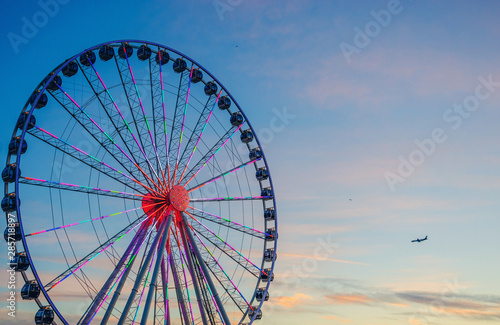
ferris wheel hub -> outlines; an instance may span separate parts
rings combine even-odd
[[[181,212],[185,210],[188,206],[190,201],[188,192],[187,191],[184,187],[180,185],[176,185],[171,188],[169,193],[168,195],[168,199],[172,207],[176,210]]]

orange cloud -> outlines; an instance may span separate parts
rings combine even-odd
[[[388,305],[399,307],[407,307],[410,305],[403,303],[388,303]]]
[[[413,319],[413,318],[408,321],[408,323],[412,325],[424,325],[423,321],[422,321],[418,319]]]
[[[311,300],[315,300],[310,296],[309,295],[301,293],[296,293],[292,296],[289,296],[273,297],[273,303],[280,306],[287,308],[291,308],[296,306],[300,304],[306,303]]]
[[[337,304],[366,304],[372,301],[368,296],[360,294],[339,294],[335,295],[327,295],[326,298]]]
[[[496,311],[486,310],[477,310],[462,308],[442,307],[431,307],[431,311],[432,310],[439,313],[446,314],[465,316],[476,316],[474,317],[483,316],[495,316],[500,318],[500,314]],[[497,308],[492,308],[495,309]]]
[[[349,319],[341,318],[341,317],[333,315],[328,315],[330,316],[322,316],[321,318],[329,320],[335,320],[344,323],[349,323],[352,321]]]

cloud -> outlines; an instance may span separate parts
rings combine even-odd
[[[326,295],[325,297],[332,302],[336,304],[367,304],[373,301],[372,300],[371,298],[365,295],[361,294],[335,294],[333,295]]]
[[[341,318],[341,317],[333,315],[326,315],[328,316],[324,316],[320,317],[323,319],[332,320],[338,321],[342,323],[349,323],[352,321],[349,319]]]
[[[452,293],[446,294],[430,292],[401,292],[395,294],[401,299],[419,304],[428,306],[428,314],[436,314],[456,316],[460,316],[464,318],[496,320],[500,320],[500,296],[496,295],[469,295],[457,293]]]
[[[496,308],[489,310],[478,310],[462,308],[458,308],[442,307],[444,308],[436,307],[431,307],[431,310],[439,313],[451,315],[457,315],[467,317],[481,318],[490,319],[496,319],[500,320],[500,309]]]
[[[300,293],[296,293],[292,296],[289,296],[273,297],[273,303],[279,306],[281,306],[287,308],[291,308],[295,307],[299,305],[307,304],[311,301],[314,300],[313,297],[306,294]]]

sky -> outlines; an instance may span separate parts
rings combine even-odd
[[[499,200],[500,186],[500,113],[499,22],[500,4],[495,1],[257,1],[237,0],[175,1],[88,1],[60,0],[50,8],[42,1],[4,3],[0,21],[2,111],[0,156],[4,156],[17,117],[30,94],[47,73],[68,57],[94,45],[110,40],[135,39],[157,42],[187,54],[216,76],[230,91],[250,119],[264,148],[273,179],[279,219],[278,258],[269,302],[264,305],[262,324],[289,324],[420,325],[435,324],[448,325],[497,324],[500,320]],[[19,304],[19,317],[32,318]],[[44,9],[49,13],[45,21],[37,21]],[[415,238],[430,238],[423,243],[410,243]],[[7,308],[1,311],[0,319],[6,319]],[[26,22],[38,24],[30,31]],[[0,278],[6,284],[5,273]]]

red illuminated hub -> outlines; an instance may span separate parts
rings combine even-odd
[[[142,203],[142,208],[147,217],[153,220],[159,220],[165,213],[169,208],[173,209],[178,212],[183,212],[188,206],[190,201],[188,192],[185,188],[179,185],[177,185],[172,187],[167,195],[162,197],[158,196],[148,196],[143,198]]]
[[[168,195],[168,198],[172,207],[176,210],[182,212],[188,207],[190,201],[189,196],[187,190],[183,187],[179,185],[175,185],[177,186],[172,187]]]

